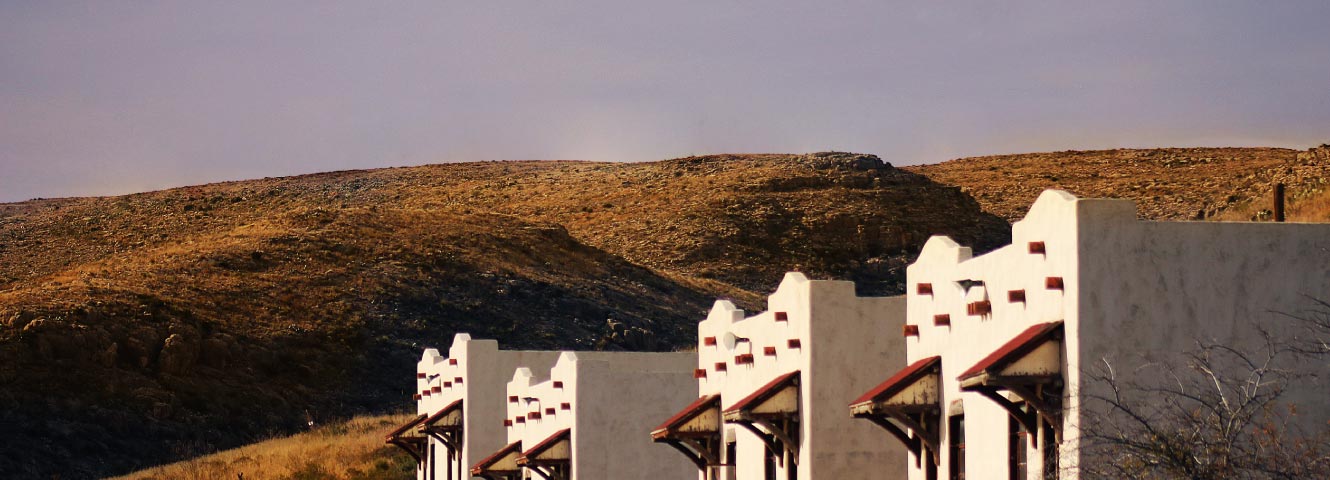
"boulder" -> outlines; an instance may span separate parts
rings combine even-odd
[[[197,362],[200,348],[199,343],[188,336],[177,333],[167,337],[163,344],[158,359],[158,367],[160,371],[171,374],[182,375],[188,373]]]

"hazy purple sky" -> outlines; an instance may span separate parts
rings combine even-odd
[[[593,1],[257,2],[73,2],[0,0],[0,201],[79,195],[115,194],[216,181],[332,170],[488,159],[578,159],[640,161],[719,152],[802,152],[833,149],[874,153],[899,166],[981,154],[1138,146],[1308,146],[1330,141],[1330,2],[1021,2],[783,2],[746,0]]]

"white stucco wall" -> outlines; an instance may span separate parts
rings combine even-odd
[[[438,385],[441,391],[421,398],[417,403],[417,413],[429,415],[459,399],[463,400],[464,418],[463,452],[457,465],[448,463],[443,445],[431,438],[430,445],[434,445],[438,456],[434,463],[434,476],[424,469],[417,474],[421,480],[447,479],[449,470],[468,472],[472,465],[507,444],[507,432],[502,423],[507,414],[506,397],[507,383],[517,366],[527,366],[538,371],[551,368],[560,355],[559,351],[536,351],[500,350],[496,340],[472,339],[467,333],[455,335],[447,356],[442,356],[437,349],[426,349],[417,367],[417,372],[427,374],[425,379],[417,379],[417,394]],[[461,383],[456,383],[456,378],[463,378]],[[446,381],[450,386],[444,387]]]
[[[1177,362],[1176,353],[1194,349],[1198,340],[1214,341],[1245,349],[1259,348],[1261,340],[1254,327],[1258,326],[1286,339],[1299,334],[1279,312],[1296,313],[1315,306],[1309,298],[1330,299],[1330,224],[1222,222],[1162,222],[1138,221],[1131,201],[1084,199],[1077,202],[1080,254],[1079,321],[1075,327],[1079,350],[1074,353],[1082,366],[1107,361],[1120,371],[1131,371],[1147,362]],[[1306,425],[1325,425],[1330,418],[1330,403],[1325,400],[1330,369],[1323,362],[1299,365],[1316,375],[1293,384],[1284,399],[1298,404],[1299,419]]]
[[[801,422],[798,478],[885,478],[882,472],[903,471],[905,450],[870,423],[853,420],[846,411],[848,401],[881,381],[881,371],[904,367],[904,348],[897,338],[884,336],[882,332],[900,332],[904,319],[904,298],[856,297],[852,281],[810,281],[802,273],[789,273],[769,298],[767,311],[748,317],[728,301],[718,301],[698,329],[698,368],[706,371],[706,377],[698,380],[699,395],[720,394],[723,409],[732,405],[779,376],[796,370],[801,372]],[[733,425],[725,425],[725,439],[736,441],[738,480],[759,480],[764,478],[764,445],[755,434]],[[752,364],[736,364],[736,355],[753,354]],[[676,463],[692,466],[681,454],[673,453]],[[777,478],[787,478],[786,465],[777,468]],[[765,347],[774,347],[776,355],[768,355]],[[690,403],[684,400],[675,405],[676,410]],[[746,340],[726,342],[726,336]],[[786,321],[776,320],[779,313],[785,314]],[[799,342],[797,348],[790,345],[791,339]]]
[[[1269,311],[1297,311],[1309,306],[1304,294],[1323,298],[1330,293],[1330,224],[1155,222],[1137,220],[1133,201],[1077,198],[1062,191],[1044,191],[1025,218],[1013,225],[1012,244],[978,257],[945,237],[930,238],[916,262],[907,269],[908,323],[919,327],[919,337],[906,338],[909,362],[935,355],[942,356],[942,406],[944,418],[959,400],[966,418],[967,472],[990,478],[1006,478],[1008,415],[999,406],[977,394],[960,392],[956,376],[1033,324],[1062,320],[1066,335],[1062,363],[1064,379],[1064,440],[1061,447],[1062,478],[1074,478],[1083,368],[1107,358],[1126,370],[1140,365],[1141,359],[1174,360],[1178,357],[1160,354],[1187,351],[1202,337],[1240,346],[1249,344],[1252,322],[1275,322]],[[1317,424],[1330,417],[1321,385],[1307,385],[1291,398],[1301,403],[1303,420]],[[989,299],[993,313],[981,316],[967,315],[966,303]],[[944,429],[940,443],[943,447],[939,478],[948,478],[948,433]],[[1031,448],[1030,478],[1041,478],[1040,452]],[[1044,286],[1046,277],[1061,277],[1065,288],[1053,291]],[[1025,290],[1025,302],[1008,302],[1008,290]],[[934,315],[949,314],[951,326],[934,326]],[[966,293],[957,282],[963,280],[984,281]],[[1044,254],[1030,254],[1029,242],[1044,242]],[[933,293],[925,296],[916,290],[920,283],[931,284]],[[910,479],[923,479],[922,469],[910,468]]]
[[[522,441],[525,450],[564,428],[572,429],[572,474],[574,479],[677,480],[692,479],[694,470],[690,464],[678,462],[676,453],[655,445],[646,434],[659,419],[669,416],[680,402],[686,403],[697,397],[697,387],[692,377],[696,356],[693,352],[658,353],[630,352],[563,352],[553,367],[544,371],[518,367],[507,387],[507,419],[514,422],[507,430],[507,442]],[[531,412],[541,411],[540,419],[531,419]],[[554,408],[556,413],[550,416],[546,408]],[[508,402],[515,395],[517,402]]]
[[[945,237],[933,237],[925,245],[917,261],[907,268],[908,324],[919,326],[919,336],[905,338],[909,362],[932,356],[942,356],[941,406],[944,424],[958,402],[966,417],[966,472],[979,478],[1006,478],[1009,414],[998,405],[976,393],[961,392],[956,377],[1032,325],[1051,321],[1070,320],[1075,309],[1077,247],[1074,224],[1074,197],[1064,192],[1050,191],[1043,193],[1024,219],[1013,224],[1012,244],[974,258],[970,250]],[[949,479],[949,434],[944,427],[938,443],[942,448],[938,479]],[[992,314],[979,316],[967,315],[967,303],[981,300],[991,301]],[[1064,290],[1050,290],[1045,287],[1046,277],[1063,277]],[[1008,302],[1008,291],[1025,290],[1026,302]],[[1028,242],[1044,242],[1046,254],[1030,254]],[[909,479],[923,480],[924,472],[910,461]],[[950,315],[950,326],[934,326],[934,317],[940,314]],[[966,291],[957,281],[975,279],[984,283]],[[1030,463],[1030,478],[1042,478],[1038,460]],[[931,284],[932,295],[918,294],[918,284]],[[1064,365],[1064,372],[1075,369],[1076,365]],[[1032,459],[1039,458],[1037,449],[1032,448]]]

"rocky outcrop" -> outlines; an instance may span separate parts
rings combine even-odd
[[[1013,222],[1022,218],[1038,194],[1049,187],[1063,189],[1084,198],[1124,198],[1136,200],[1139,217],[1156,220],[1191,220],[1221,217],[1257,204],[1268,205],[1274,183],[1286,183],[1290,196],[1298,198],[1321,187],[1325,171],[1316,151],[1301,155],[1295,150],[1275,148],[1166,148],[1052,152],[967,158],[935,164],[906,168],[940,183],[957,186],[975,198],[986,210]]]
[[[182,375],[189,373],[198,358],[199,346],[197,339],[176,332],[166,338],[161,349],[158,362],[160,371],[171,374]]]

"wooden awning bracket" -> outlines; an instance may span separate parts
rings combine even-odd
[[[546,480],[567,480],[568,476],[568,468],[567,461],[561,461],[565,465],[553,464],[544,464],[544,465],[528,462],[523,466]]]
[[[552,472],[547,472],[543,469],[538,466],[532,465],[528,465],[527,468],[531,470],[538,475],[546,480],[555,480],[554,473]]]
[[[786,431],[763,416],[759,416],[746,411],[740,412],[738,421],[727,420],[727,423],[735,423],[755,433],[766,442],[773,453],[780,454],[784,450],[790,451],[796,458],[799,454],[799,444],[795,442],[791,433]],[[775,443],[767,440],[765,434],[774,437]],[[760,431],[757,427],[761,427]]]
[[[910,452],[916,456],[920,455],[921,443],[920,439],[912,436],[899,426],[892,422],[888,418],[876,416],[864,416],[863,418],[879,426],[887,431],[905,445]]]
[[[707,448],[705,441],[691,438],[671,438],[667,439],[657,440],[658,443],[664,443],[683,453],[687,457],[700,469],[705,471],[708,466],[719,465],[720,461],[718,454],[714,449]]]
[[[926,411],[919,414],[921,418],[917,419],[905,412],[898,409],[881,408],[874,414],[860,414],[855,417],[866,419],[886,430],[900,441],[917,457],[921,455],[922,449],[926,448],[932,461],[936,465],[940,465],[939,450],[940,441],[938,430],[925,427],[923,417],[930,416],[935,418],[934,424],[940,424],[940,414],[936,411]]]
[[[393,439],[387,442],[402,449],[414,458],[418,465],[422,463],[423,461],[421,449],[417,445],[413,445],[414,442],[410,442],[399,438],[397,439]]]
[[[1037,385],[1032,390],[1028,385],[1014,382],[992,382],[987,386],[971,389],[1000,405],[1029,432],[1032,444],[1036,443],[1039,430],[1037,419],[1042,418],[1044,422],[1053,428],[1054,438],[1060,443],[1062,439],[1061,416],[1054,399],[1044,395],[1044,385]],[[1007,389],[1033,408],[1034,412],[1028,412],[999,392]]]
[[[459,429],[431,427],[427,427],[422,430],[431,437],[436,439],[445,446],[448,452],[449,458],[456,458],[460,459],[462,457],[463,435],[463,431]],[[457,475],[461,478],[465,465],[457,464]]]

